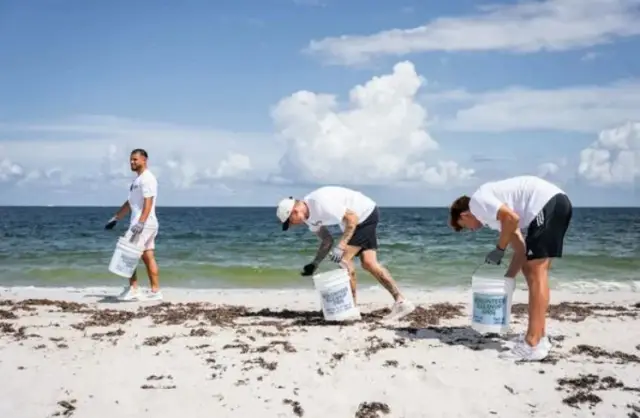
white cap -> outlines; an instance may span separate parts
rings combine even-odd
[[[276,215],[283,225],[283,230],[287,230],[289,225],[289,218],[293,209],[296,200],[290,197],[284,199],[279,202]]]

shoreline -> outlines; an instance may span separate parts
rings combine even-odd
[[[0,417],[25,418],[55,415],[86,418],[151,416],[158,417],[240,417],[250,414],[262,417],[392,417],[505,416],[627,416],[640,415],[640,342],[631,330],[640,329],[640,294],[615,291],[592,293],[552,292],[548,332],[554,346],[551,356],[543,362],[518,364],[498,357],[510,344],[508,335],[503,337],[479,336],[470,330],[470,291],[454,290],[406,290],[407,296],[419,307],[413,314],[393,326],[379,322],[390,306],[391,297],[380,288],[359,289],[358,298],[363,320],[348,324],[328,324],[321,319],[319,298],[314,290],[235,289],[231,290],[163,288],[164,302],[98,302],[118,293],[121,287],[70,289],[0,287],[0,373],[4,378]],[[526,292],[519,288],[514,295],[512,330],[521,333],[526,325]]]

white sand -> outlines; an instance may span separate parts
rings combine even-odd
[[[462,328],[449,335],[426,330],[417,332],[421,338],[409,338],[406,333],[370,323],[342,326],[291,326],[278,331],[275,326],[245,325],[257,321],[284,321],[275,317],[239,318],[234,326],[213,326],[205,319],[201,326],[194,321],[178,325],[155,325],[149,316],[106,327],[89,326],[83,331],[70,327],[91,317],[90,313],[62,313],[59,307],[35,306],[33,311],[14,308],[6,303],[30,298],[72,301],[88,304],[88,309],[136,310],[156,303],[98,303],[102,295],[118,293],[119,289],[82,289],[0,288],[0,335],[0,418],[42,418],[66,411],[58,402],[74,400],[73,418],[169,417],[174,418],[218,417],[295,417],[293,405],[283,403],[286,398],[300,403],[304,417],[354,417],[361,402],[379,402],[387,404],[391,412],[380,417],[561,417],[576,416],[624,417],[633,412],[630,405],[640,408],[640,393],[620,388],[589,391],[602,399],[591,409],[584,403],[573,409],[562,401],[572,393],[558,389],[558,379],[592,373],[601,377],[612,376],[628,387],[640,387],[640,362],[618,364],[618,360],[569,353],[578,344],[589,344],[611,352],[617,351],[640,356],[640,317],[603,317],[612,311],[600,311],[580,322],[550,320],[549,329],[551,336],[565,336],[563,341],[555,342],[553,353],[558,363],[517,363],[499,358],[497,348],[512,346],[506,341],[464,342],[476,338]],[[197,291],[164,289],[165,302],[205,302],[263,308],[318,311],[319,300],[313,291]],[[640,301],[638,292],[603,292],[599,294],[579,295],[555,291],[551,302],[576,301],[613,304],[628,307]],[[469,292],[410,292],[415,303],[427,308],[435,302],[463,302],[469,312]],[[390,298],[382,290],[359,291],[362,312],[389,306]],[[404,346],[383,348],[366,356],[373,336],[390,343],[404,337]],[[470,325],[467,316],[442,321],[437,327]],[[267,362],[276,362],[275,371],[243,362],[261,357]],[[146,337],[172,336],[168,342],[154,346],[144,345]],[[3,328],[1,324],[11,324],[14,330],[24,326],[25,340]],[[124,334],[91,338],[92,334],[120,330]],[[287,352],[284,345],[269,345],[273,341],[287,341],[296,352]],[[189,336],[190,331],[204,328],[211,336]],[[526,291],[518,290],[514,302],[526,302]],[[512,328],[521,333],[526,322],[521,318]],[[223,346],[244,343],[249,352]],[[148,380],[151,375],[166,376],[159,380]],[[333,359],[334,353],[344,354],[340,360]],[[143,384],[161,388],[144,390]],[[19,316],[9,320],[7,311]],[[265,346],[266,352],[252,352]]]

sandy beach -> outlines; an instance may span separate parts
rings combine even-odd
[[[606,292],[583,294],[555,291],[552,295],[551,319],[548,328],[554,348],[547,361],[519,364],[499,356],[512,345],[513,335],[482,338],[469,328],[470,293],[461,291],[409,292],[408,296],[420,307],[396,326],[381,323],[391,298],[381,289],[360,290],[359,299],[363,320],[352,324],[326,324],[321,317],[319,300],[314,290],[235,290],[231,291],[164,289],[165,302],[116,303],[109,297],[121,289],[99,289],[0,288],[0,418],[71,417],[79,418],[126,417],[355,417],[566,417],[571,416],[640,417],[640,294],[633,292]],[[514,296],[513,332],[524,331],[527,292],[519,289]]]

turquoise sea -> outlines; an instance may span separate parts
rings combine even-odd
[[[317,238],[303,226],[282,233],[273,208],[191,208],[159,207],[157,211],[161,227],[156,243],[161,285],[173,287],[220,288],[263,288],[308,287],[310,279],[299,275],[300,268],[311,260],[317,247]],[[127,222],[120,222],[113,231],[105,231],[103,225],[117,208],[99,207],[0,207],[0,286],[121,286],[125,281],[106,270],[117,239],[126,230]],[[488,230],[455,234],[447,226],[447,210],[443,208],[385,208],[381,209],[379,260],[383,261],[402,286],[429,288],[468,285],[471,273],[495,243],[496,233]],[[640,279],[640,208],[576,208],[566,243],[565,258],[555,261],[552,273],[552,286],[595,283],[606,284],[630,284]],[[375,284],[374,280],[362,271],[358,282]],[[335,268],[327,259],[320,269]],[[146,286],[146,272],[140,277]]]

